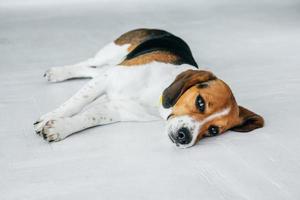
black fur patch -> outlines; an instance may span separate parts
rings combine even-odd
[[[179,57],[179,60],[175,63],[173,64],[189,64],[198,68],[198,66],[193,57],[190,49],[186,42],[184,41],[180,38],[173,35],[172,34],[165,31],[160,30],[156,30],[155,33],[149,34],[149,36],[134,49],[128,54],[125,60],[128,60],[144,54],[146,54],[155,51],[166,51],[171,53],[174,54]]]

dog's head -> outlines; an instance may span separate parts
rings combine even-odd
[[[231,130],[241,132],[247,132],[263,126],[264,122],[262,117],[242,107],[237,105],[236,101],[228,85],[211,73],[207,71],[192,70],[188,70],[178,75],[173,83],[169,87],[164,90],[162,97],[162,106],[170,111],[167,118],[167,132],[171,140],[179,147],[183,148],[192,146],[205,136],[213,136],[226,132],[224,131]]]

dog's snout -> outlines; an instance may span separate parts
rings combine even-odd
[[[183,127],[181,128],[176,132],[174,137],[176,142],[180,144],[189,144],[191,142],[192,138],[191,133],[188,128]]]
[[[168,135],[170,139],[177,147],[182,148],[186,148],[190,147],[194,145],[196,140],[199,133],[200,127],[201,124],[194,119],[188,116],[174,116],[172,117],[167,122],[167,128],[166,130]]]

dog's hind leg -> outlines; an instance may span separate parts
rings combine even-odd
[[[105,72],[103,72],[95,78],[91,80],[81,89],[74,95],[68,100],[55,110],[44,115],[34,124],[34,128],[37,133],[39,133],[47,121],[58,118],[65,117],[69,117],[81,111],[84,107],[92,102],[104,93],[106,88],[107,80],[107,76]]]
[[[53,67],[46,71],[44,76],[48,81],[53,82],[59,82],[71,79],[78,78],[94,78],[101,72],[98,70],[105,66],[109,65],[113,66],[118,64],[122,62],[128,53],[128,45],[117,45],[114,43],[110,43],[104,47],[100,50],[98,52],[94,57],[87,60],[72,65],[68,65],[59,67]]]
[[[97,67],[93,65],[93,59],[89,59],[87,60],[76,64],[57,67],[53,67],[46,71],[44,75],[45,78],[50,82],[59,82],[71,79],[78,78],[92,78],[98,75],[99,73],[99,69],[95,68]]]

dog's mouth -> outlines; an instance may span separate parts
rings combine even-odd
[[[167,118],[168,121],[173,115],[174,117],[174,114],[170,114]]]
[[[169,133],[168,136],[173,143],[175,143],[175,140]]]

